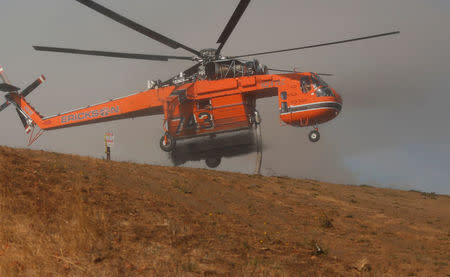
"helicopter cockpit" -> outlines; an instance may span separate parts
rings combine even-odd
[[[327,83],[318,75],[313,73],[311,76],[305,76],[301,78],[300,82],[303,94],[304,93],[310,93],[314,94],[318,97],[330,96],[334,96],[334,95],[332,91],[329,87]]]

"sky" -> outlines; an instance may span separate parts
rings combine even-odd
[[[399,30],[401,35],[338,45],[256,57],[270,67],[331,73],[335,75],[324,79],[344,98],[343,110],[337,118],[320,126],[321,140],[315,144],[308,141],[309,128],[296,128],[280,124],[276,97],[259,100],[257,107],[261,114],[264,149],[262,173],[266,175],[282,175],[347,184],[363,184],[450,194],[450,130],[449,126],[450,74],[450,0],[343,0],[337,1],[253,0],[222,51],[224,55],[235,55],[293,47]],[[16,86],[25,87],[42,73],[49,79],[27,99],[42,115],[50,115],[145,90],[148,80],[157,79],[165,80],[192,65],[189,61],[158,62],[39,52],[32,50],[33,45],[170,55],[191,55],[181,49],[174,50],[121,25],[72,0],[2,0],[0,4],[0,64],[4,67],[9,78]],[[239,1],[197,0],[189,1],[97,0],[103,5],[139,23],[195,49],[217,47],[216,41]],[[104,157],[103,134],[113,130],[116,139],[112,154],[113,159],[160,165],[171,165],[168,155],[159,149],[159,139],[162,134],[162,115],[89,125],[46,132],[31,148],[98,157]],[[0,114],[0,144],[15,147],[27,147],[27,138],[13,108],[9,108]],[[220,170],[253,173],[256,157],[255,153],[223,159]],[[187,162],[184,166],[204,168],[204,162]]]

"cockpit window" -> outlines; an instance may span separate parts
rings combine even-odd
[[[303,94],[304,93],[308,93],[311,89],[311,80],[309,76],[305,76],[301,78],[300,82]]]
[[[304,76],[300,79],[300,83],[301,87],[303,93],[309,93],[312,88],[312,93],[315,93],[317,97],[328,96],[334,96],[333,92],[332,91],[329,87],[328,85],[321,77],[314,73],[312,73],[311,76]]]
[[[315,89],[316,96],[320,97],[327,96],[334,96],[332,90],[329,88],[327,83],[319,76],[315,74],[313,75],[312,76],[312,81],[316,90]]]
[[[333,93],[329,87],[319,87],[316,91],[316,95],[319,97],[326,96],[334,96]]]
[[[312,79],[313,83],[316,86],[314,87],[326,86],[327,88],[328,84],[324,81],[322,80],[324,79],[319,78],[321,77],[317,75],[313,75]]]

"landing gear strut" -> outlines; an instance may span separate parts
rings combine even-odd
[[[259,113],[255,109],[254,116],[254,124],[255,134],[256,144],[257,156],[255,170],[255,174],[259,175],[261,174],[262,156],[262,144],[261,125],[261,119]]]
[[[176,143],[176,139],[166,132],[164,136],[161,137],[160,142],[160,147],[163,151],[168,152],[170,152],[175,149]]]
[[[310,141],[315,143],[316,142],[320,140],[320,134],[318,130],[318,128],[315,128],[314,130],[309,133],[308,137]]]

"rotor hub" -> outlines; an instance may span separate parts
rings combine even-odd
[[[214,60],[216,59],[216,55],[217,49],[211,48],[207,48],[199,51],[201,55],[201,58],[208,60]]]

